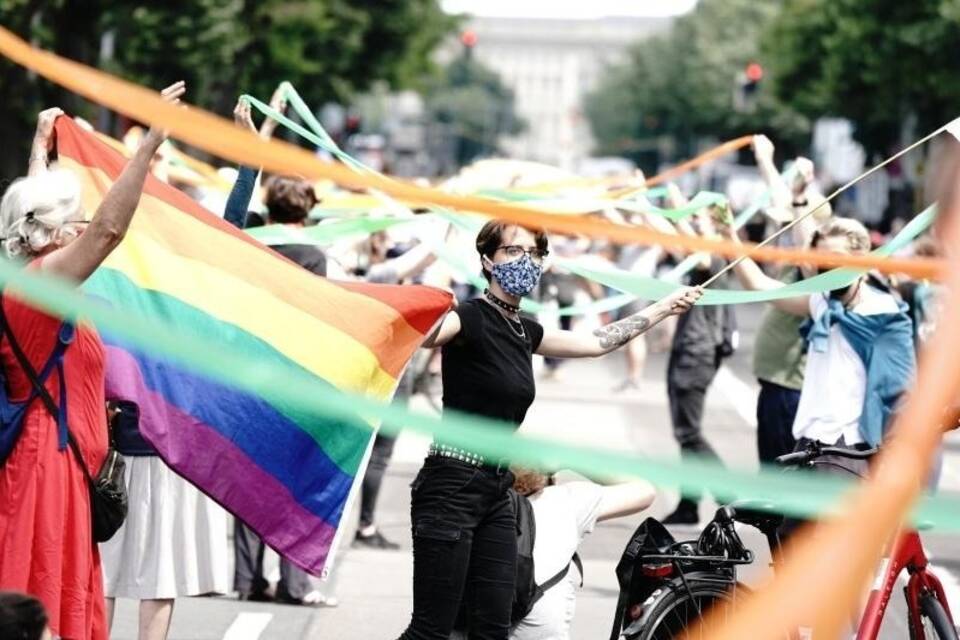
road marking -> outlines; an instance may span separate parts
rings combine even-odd
[[[232,623],[223,636],[223,640],[257,640],[273,618],[273,614],[260,612],[240,612]]]

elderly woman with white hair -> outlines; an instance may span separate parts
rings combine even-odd
[[[71,339],[61,320],[34,308],[11,292],[0,292],[2,332],[0,359],[11,402],[28,402],[19,433],[11,447],[0,448],[0,517],[0,589],[23,591],[38,597],[50,615],[50,628],[56,636],[73,640],[103,640],[108,636],[100,561],[92,530],[90,496],[84,468],[96,476],[108,451],[104,382],[104,348],[94,328],[80,324]],[[66,170],[48,169],[48,154],[53,145],[55,119],[63,113],[55,108],[40,113],[28,176],[13,182],[0,201],[0,233],[6,256],[23,261],[28,267],[81,285],[120,243],[137,208],[151,161],[167,134],[152,128],[88,223],[82,207],[78,180]],[[69,433],[76,445],[76,453],[68,446],[66,425],[38,398],[32,379],[40,378],[50,397],[68,417]],[[185,91],[181,81],[161,93],[168,101],[176,101]]]

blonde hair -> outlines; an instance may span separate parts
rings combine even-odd
[[[13,182],[4,194],[0,206],[0,236],[4,252],[11,258],[24,257],[28,258],[40,252],[58,239],[64,224],[84,220],[80,194],[80,183],[71,172],[61,169],[19,179]]]
[[[811,247],[815,248],[821,239],[832,237],[845,237],[850,251],[856,253],[867,253],[871,247],[871,242],[869,233],[862,223],[856,220],[849,218],[836,217],[824,222],[813,234],[811,238]]]
[[[513,489],[522,496],[531,496],[541,491],[547,486],[551,484],[551,477],[539,471],[521,467],[512,467],[511,470],[514,475]]]

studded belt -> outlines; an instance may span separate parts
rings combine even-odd
[[[454,459],[478,467],[485,465],[485,458],[482,456],[464,449],[434,442],[431,445],[428,451],[428,457],[440,457]]]

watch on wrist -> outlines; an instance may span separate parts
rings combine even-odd
[[[804,207],[808,206],[809,202],[807,198],[795,198],[792,203],[793,207]]]

